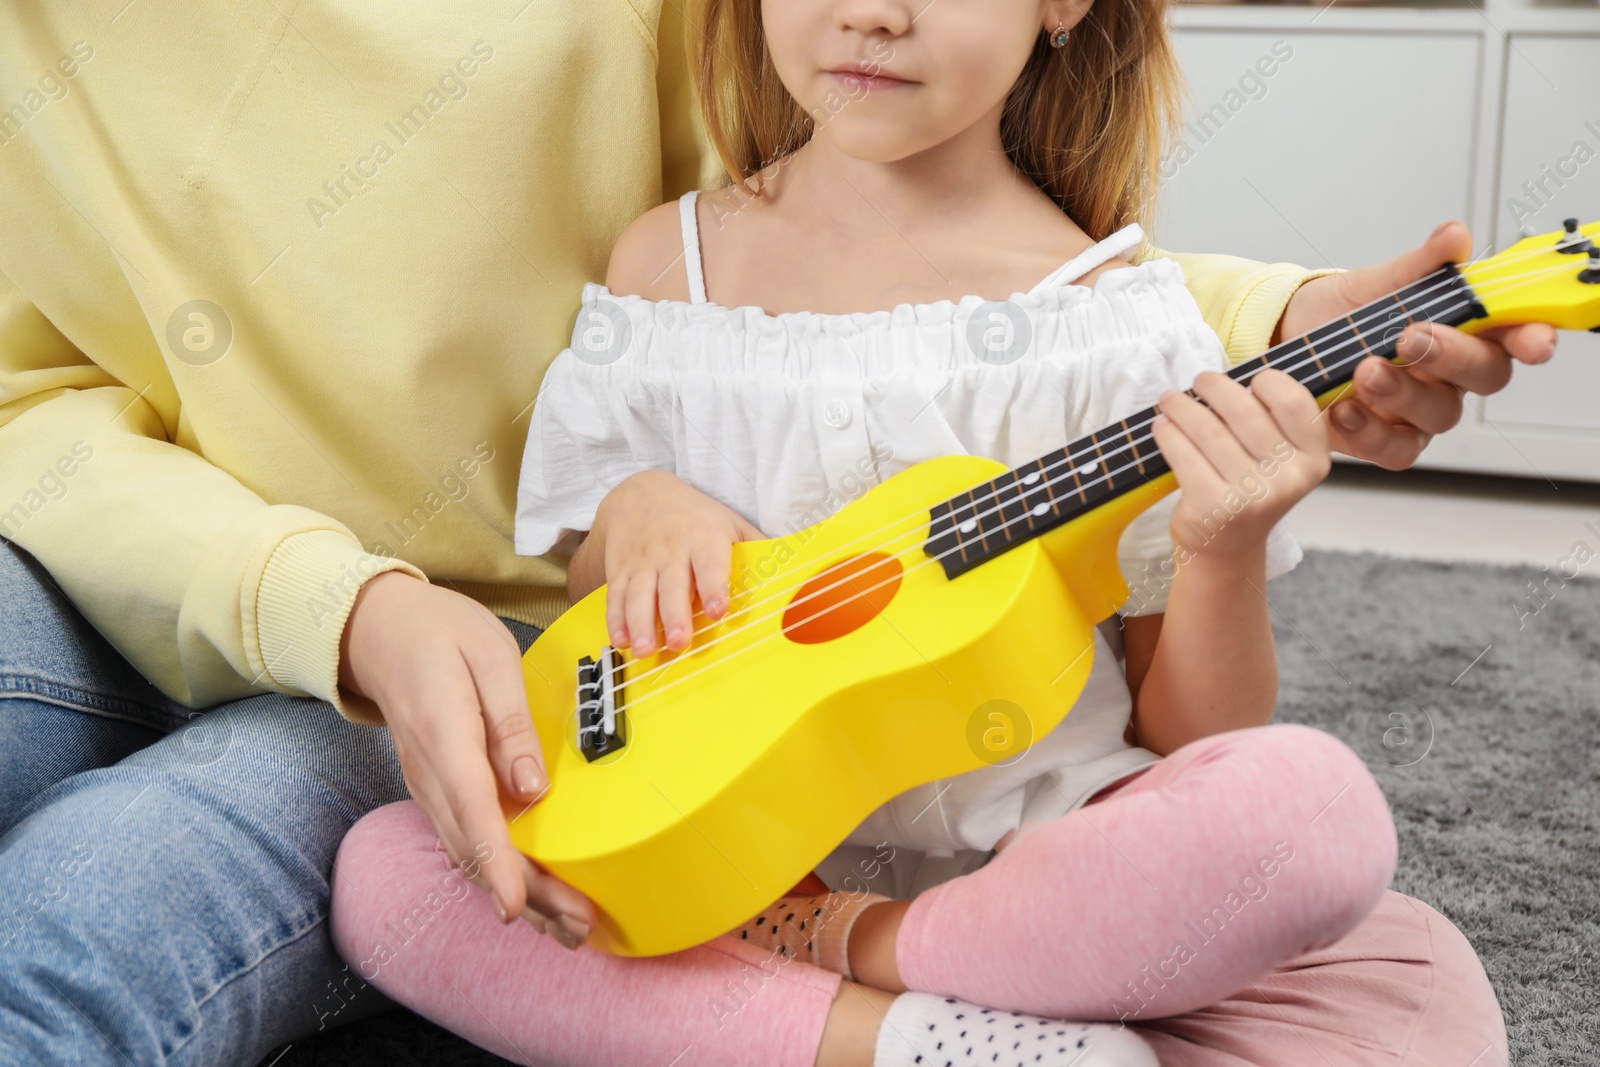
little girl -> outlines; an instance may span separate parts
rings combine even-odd
[[[1277,688],[1266,581],[1295,565],[1300,551],[1275,524],[1329,469],[1329,444],[1313,398],[1287,376],[1268,371],[1239,386],[1172,259],[1145,258],[1141,226],[1177,83],[1160,0],[706,0],[693,28],[706,126],[737,182],[646,213],[616,243],[605,286],[588,285],[572,345],[551,366],[533,415],[519,494],[517,551],[567,554],[574,599],[605,583],[611,642],[639,656],[688,646],[695,628],[728,612],[732,542],[797,531],[909,464],[952,453],[983,454],[1015,466],[1159,402],[1153,434],[1183,490],[1132,524],[1118,550],[1134,596],[1096,635],[1090,679],[1068,716],[1021,757],[906,792],[871,814],[804,884],[725,937],[668,957],[623,960],[583,946],[560,924],[503,928],[485,894],[465,887],[415,804],[396,804],[363,818],[344,841],[334,893],[333,933],[350,964],[397,1001],[522,1064],[1067,1065],[1504,1062],[1492,993],[1459,933],[1423,905],[1384,891],[1396,862],[1396,837],[1383,796],[1361,761],[1338,741],[1304,727],[1268,726]]]

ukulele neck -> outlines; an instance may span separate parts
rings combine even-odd
[[[1157,411],[1152,406],[935,506],[924,552],[939,561],[951,579],[1169,472],[1149,427]],[[1416,282],[1230,369],[1227,376],[1243,384],[1268,367],[1285,372],[1320,397],[1350,382],[1357,365],[1371,355],[1393,360],[1400,333],[1411,323],[1429,321],[1454,326],[1487,316],[1473,291],[1454,265],[1448,264]]]

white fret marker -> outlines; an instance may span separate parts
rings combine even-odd
[[[1032,514],[1036,517],[1044,515],[1049,509],[1049,505],[1042,503],[1032,508]]]
[[[977,528],[977,523],[975,519],[969,519],[959,525],[958,529],[961,533],[968,534],[972,533]]]
[[[1077,474],[1091,474],[1098,468],[1098,463],[1093,461],[1084,465],[1072,473]]]
[[[1021,483],[1031,485],[1038,481],[1040,476],[1039,472],[1032,472],[1021,478]]]

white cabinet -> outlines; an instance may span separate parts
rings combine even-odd
[[[1438,222],[1460,217],[1472,228],[1479,255],[1508,246],[1518,238],[1518,225],[1555,230],[1565,216],[1600,219],[1600,9],[1495,9],[1493,20],[1475,9],[1317,8],[1230,5],[1180,7],[1173,12],[1174,39],[1193,94],[1182,143],[1167,159],[1154,240],[1167,249],[1229,253],[1314,266],[1359,266],[1387,259],[1420,242]],[[1434,441],[1418,465],[1545,478],[1600,480],[1600,335],[1564,333],[1555,363],[1519,370],[1508,390],[1470,408],[1460,427]]]
[[[1291,261],[1314,267],[1355,265],[1388,258],[1415,244],[1445,217],[1466,217],[1470,208],[1481,40],[1477,33],[1330,33],[1315,28],[1283,31],[1190,30],[1177,33],[1178,55],[1191,84],[1192,103],[1181,146],[1166,159],[1162,223],[1154,238],[1185,249],[1225,251],[1267,261]]]

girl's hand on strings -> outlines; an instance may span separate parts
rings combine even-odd
[[[607,592],[606,617],[611,644],[641,658],[657,650],[658,619],[666,648],[681,652],[692,640],[695,597],[708,618],[719,619],[728,611],[732,543],[760,539],[765,536],[736,512],[665,471],[651,469],[629,477],[604,498],[596,514],[594,526],[572,559],[573,567],[592,572],[594,559],[602,559]]]
[[[1204,554],[1209,558],[1251,558],[1263,550],[1268,532],[1291,508],[1326,477],[1331,466],[1328,425],[1310,392],[1288,375],[1275,369],[1257,372],[1247,388],[1222,373],[1204,372],[1195,379],[1193,397],[1173,390],[1163,394],[1152,433],[1183,490],[1170,524],[1174,543],[1194,555]]]
[[[1505,326],[1472,335],[1435,322],[1408,326],[1398,339],[1397,353],[1405,365],[1400,367],[1376,356],[1367,358],[1356,370],[1352,392],[1331,406],[1327,420],[1334,449],[1393,470],[1411,466],[1434,435],[1454,427],[1462,416],[1464,391],[1487,396],[1505,387],[1515,363],[1538,364],[1550,358],[1556,343],[1556,331],[1545,323]],[[1385,263],[1314,279],[1298,287],[1283,313],[1274,342],[1301,336],[1321,324],[1343,317],[1362,305],[1427,276],[1445,263],[1461,263],[1472,255],[1472,239],[1465,225],[1453,220],[1440,225],[1421,246]]]

